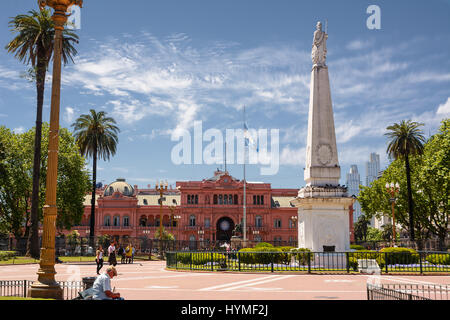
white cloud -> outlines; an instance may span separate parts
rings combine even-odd
[[[75,109],[71,107],[66,107],[65,110],[64,120],[69,124],[72,124],[75,119]]]
[[[282,149],[280,157],[280,165],[302,166],[306,165],[305,164],[306,154],[306,149],[303,147],[295,149],[296,148],[292,148],[288,145]]]
[[[445,103],[439,105],[438,109],[436,113],[439,114],[444,114],[442,115],[450,114],[450,96]]]
[[[23,126],[19,126],[21,127],[14,128],[12,131],[17,134],[21,134],[25,132],[25,128]]]
[[[347,44],[346,48],[349,50],[359,50],[368,48],[372,46],[373,45],[373,41],[367,40],[354,40]]]

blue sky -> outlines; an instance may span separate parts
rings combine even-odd
[[[167,179],[172,185],[178,180],[199,180],[210,177],[218,165],[174,165],[171,161],[171,150],[177,144],[169,138],[173,130],[186,129],[192,132],[193,120],[202,120],[204,130],[209,128],[226,129],[242,128],[242,105],[246,106],[247,118],[250,128],[280,129],[280,168],[277,175],[262,176],[257,165],[247,166],[247,180],[269,182],[274,187],[299,188],[303,185],[311,61],[311,44],[316,22],[328,20],[328,48],[327,63],[329,68],[342,183],[351,164],[357,164],[363,181],[365,177],[364,165],[372,151],[380,154],[383,168],[387,165],[385,127],[406,118],[423,122],[426,136],[435,133],[441,120],[450,115],[450,19],[450,0],[414,1],[353,1],[239,0],[151,1],[85,0],[81,15],[80,42],[75,64],[64,67],[61,106],[61,127],[68,127],[80,115],[92,108],[105,111],[116,119],[121,129],[117,154],[109,162],[99,161],[98,181],[108,183],[120,176],[141,187],[154,184],[157,179]],[[19,76],[28,68],[1,48],[0,53],[0,124],[20,132],[35,125],[35,87]],[[8,27],[10,17],[38,8],[35,0],[5,1],[0,12],[0,42],[3,48],[12,37]],[[381,10],[381,30],[369,30],[366,25],[368,5],[377,4]],[[51,82],[47,82],[44,109],[44,121],[49,119]],[[228,165],[229,172],[238,179],[242,179],[242,166]]]

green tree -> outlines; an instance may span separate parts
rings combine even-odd
[[[439,132],[431,137],[425,146],[422,158],[423,164],[418,175],[419,194],[423,200],[424,204],[429,211],[428,215],[429,219],[428,229],[438,237],[440,250],[445,251],[445,242],[448,232],[449,218],[450,196],[450,118],[442,120]]]
[[[370,223],[369,219],[364,215],[361,215],[358,219],[354,226],[355,238],[355,240],[360,241],[366,241],[367,237],[367,235],[368,227]]]
[[[2,126],[0,130],[0,143],[3,147],[3,156],[2,166],[6,174],[0,178],[0,213],[1,227],[14,234],[18,238],[26,236],[29,217],[29,210],[28,205],[31,195],[32,186],[34,138],[34,128],[22,134],[16,134]],[[85,160],[80,154],[74,138],[68,129],[62,128],[59,135],[58,171],[57,190],[57,205],[58,209],[57,224],[58,229],[68,229],[80,223],[84,209],[83,203],[85,195],[90,189],[89,173],[85,168]],[[48,135],[49,127],[47,123],[43,123],[42,130],[44,134],[42,142],[40,190],[38,212],[38,221],[42,221],[42,209],[45,202],[45,182],[47,163]]]
[[[91,216],[90,221],[90,245],[94,247],[95,219],[95,201],[97,165],[97,158],[108,160],[111,155],[115,155],[118,142],[118,134],[121,130],[116,126],[116,122],[112,117],[107,117],[105,112],[101,111],[97,113],[95,110],[91,109],[90,114],[82,115],[72,124],[77,143],[82,154],[93,159],[92,182]]]
[[[390,200],[390,196],[385,187],[386,183],[398,182],[400,186],[400,191],[397,196],[394,209],[396,223],[398,223],[410,233],[410,227],[408,211],[408,201],[407,180],[403,162],[399,159],[392,162],[389,166],[383,173],[382,177],[372,182],[371,187],[363,186],[358,197],[359,202],[363,211],[368,218],[386,216],[392,217],[392,213]],[[416,202],[415,213],[414,232],[416,236],[416,240],[419,247],[422,245],[422,241],[429,238],[430,234],[428,226],[429,222],[429,209],[427,206],[427,201],[419,191],[420,187],[418,184],[418,175],[421,169],[422,163],[422,158],[417,156],[410,159],[410,165],[412,169],[413,177],[416,183],[412,185],[412,193]]]
[[[170,233],[166,231],[164,227],[162,229],[162,235],[161,240],[173,240],[176,238],[174,238],[173,234]],[[160,239],[160,235],[159,233],[160,231],[158,227],[158,231],[157,229],[154,236],[155,239]]]
[[[33,10],[28,12],[28,15],[18,15],[12,18],[9,23],[10,28],[15,37],[6,45],[5,49],[14,54],[17,59],[26,64],[31,64],[31,68],[28,71],[36,85],[37,94],[36,127],[34,141],[33,186],[31,201],[31,228],[27,246],[27,254],[35,258],[39,258],[38,223],[39,191],[39,182],[41,165],[40,161],[42,134],[42,112],[44,99],[45,81],[48,65],[53,53],[55,29],[51,14],[49,10],[45,9],[40,11]],[[73,62],[73,57],[78,53],[72,43],[78,43],[78,36],[70,30],[63,30],[62,57],[64,64],[68,64],[69,60]]]
[[[19,238],[23,236],[23,231],[28,221],[28,200],[31,193],[29,186],[31,181],[27,173],[31,167],[26,159],[27,153],[21,146],[22,142],[21,136],[13,132],[4,126],[0,126],[0,170],[3,172],[0,175],[0,232],[7,234],[11,232],[15,237]]]
[[[412,241],[415,241],[414,224],[414,207],[411,183],[411,179],[410,156],[419,155],[423,153],[423,144],[426,142],[422,132],[419,127],[424,125],[421,123],[413,122],[410,120],[406,121],[402,120],[399,125],[396,123],[387,127],[388,132],[385,134],[390,140],[387,148],[387,152],[392,159],[401,159],[405,161],[405,166],[407,181],[408,202],[410,231],[410,236]]]

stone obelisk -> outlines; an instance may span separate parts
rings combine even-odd
[[[347,195],[347,188],[339,185],[340,171],[336,141],[333,112],[328,72],[328,68],[326,64],[326,43],[328,36],[322,29],[322,24],[318,21],[316,30],[314,33],[312,51],[312,60],[313,64],[311,73],[310,94],[306,156],[306,163],[304,174],[306,186],[300,189],[297,197],[290,202],[298,208],[298,248],[307,248],[315,252],[328,251],[344,251],[349,250],[350,241],[349,216],[349,206],[353,203],[353,199]]]

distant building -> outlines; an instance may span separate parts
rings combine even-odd
[[[371,153],[370,155],[370,159],[366,164],[366,186],[370,186],[371,183],[375,180],[376,180],[380,171],[380,157],[379,155],[375,153]]]
[[[351,165],[350,171],[346,176],[346,185],[348,189],[348,193],[349,195],[353,195],[357,197],[359,196],[359,187],[362,183],[361,182],[360,175],[358,171],[357,165]],[[353,221],[356,222],[361,214],[362,214],[361,207],[358,201],[353,204]]]

